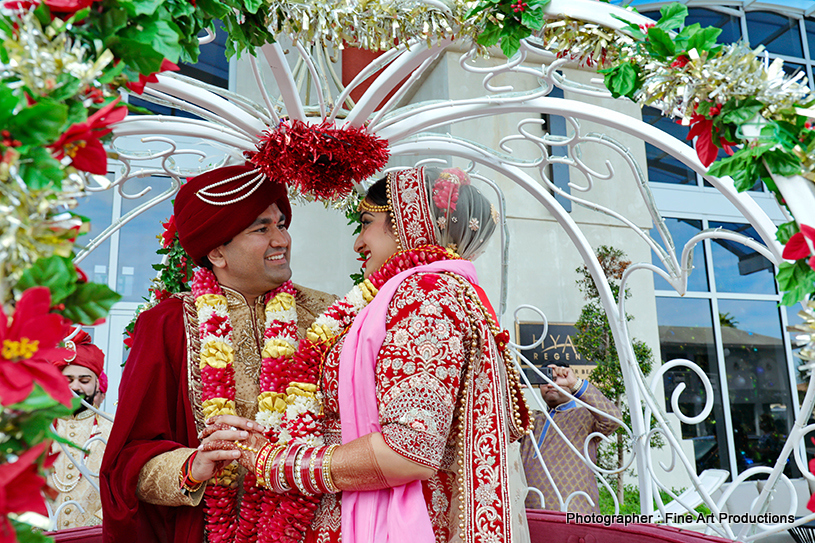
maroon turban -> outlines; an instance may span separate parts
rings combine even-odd
[[[291,220],[291,210],[285,185],[272,181],[250,164],[223,167],[196,176],[182,186],[175,200],[174,215],[181,245],[197,265],[202,265],[202,259],[213,249],[222,245],[250,226],[264,210],[275,203],[285,216],[285,226],[289,227]]]
[[[61,371],[69,365],[76,365],[84,367],[90,370],[98,377],[103,376],[104,364],[104,353],[96,346],[92,344],[90,335],[80,329],[77,334],[65,341],[67,348],[75,351],[75,356],[70,356],[63,360],[57,360],[52,363]]]

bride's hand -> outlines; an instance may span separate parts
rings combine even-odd
[[[257,455],[261,448],[269,442],[262,434],[263,427],[256,423],[240,417],[228,416],[219,416],[207,421],[207,425],[200,435],[202,442],[202,450],[206,451],[219,450],[230,450],[240,452],[239,463],[252,472],[254,472]]]

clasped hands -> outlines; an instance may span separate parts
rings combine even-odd
[[[200,481],[207,480],[215,476],[228,464],[236,460],[243,466],[251,471],[255,466],[257,453],[269,440],[264,437],[263,432],[265,428],[258,423],[235,415],[220,415],[207,420],[205,429],[199,434],[200,444],[198,448],[199,452],[193,461],[190,474],[195,479]]]
[[[273,444],[262,433],[266,430],[261,424],[236,416],[224,415],[212,418],[199,436],[201,443],[190,468],[190,476],[197,481],[205,480],[213,477],[229,462],[236,460],[255,476],[255,484],[259,487],[267,488],[279,493],[295,490],[306,495],[315,495],[340,492],[333,481],[330,468],[333,454],[339,445],[321,446],[311,446],[301,443],[292,443],[284,445]]]

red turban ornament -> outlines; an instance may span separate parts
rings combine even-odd
[[[65,341],[66,347],[76,353],[63,360],[54,361],[53,363],[60,371],[69,365],[78,365],[89,369],[98,377],[103,375],[105,357],[103,352],[96,346],[92,342],[90,335],[81,329],[77,333]]]
[[[291,210],[285,185],[270,179],[251,164],[218,168],[192,178],[180,188],[174,204],[174,217],[181,245],[197,265],[202,265],[202,259],[212,250],[222,245],[250,226],[261,213],[272,204],[276,204],[286,218],[285,225],[289,227],[291,220]]]

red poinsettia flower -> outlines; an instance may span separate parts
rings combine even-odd
[[[724,149],[729,154],[733,154],[732,146],[736,143],[730,142],[723,138],[718,136],[718,129],[714,128],[713,119],[700,114],[694,114],[691,119],[690,124],[690,129],[686,139],[689,140],[696,138],[696,148],[697,154],[701,162],[707,167],[715,161],[720,147]],[[721,108],[715,106],[710,109],[711,115],[715,117],[719,113]],[[713,141],[715,131],[719,141],[718,147]]]
[[[788,260],[798,260],[810,256],[813,252],[809,243],[815,243],[815,228],[805,225],[800,225],[800,231],[791,237],[783,250],[782,257]],[[808,258],[808,264],[815,270],[815,256]]]
[[[0,404],[9,405],[20,402],[29,396],[36,381],[50,396],[67,406],[71,403],[72,394],[63,375],[50,361],[57,359],[64,359],[72,354],[72,350],[56,347],[70,330],[70,321],[57,314],[50,313],[51,305],[50,290],[46,287],[34,287],[25,291],[17,304],[9,327],[9,319],[0,305],[0,343],[2,347],[0,354]]]
[[[46,479],[39,472],[37,461],[50,445],[50,441],[44,441],[21,454],[15,462],[0,465],[0,542],[12,542],[16,541],[14,528],[8,518],[8,513],[21,513],[31,511],[44,515],[48,514],[43,493],[48,487]]]
[[[155,72],[147,76],[140,74],[139,77],[139,81],[125,83],[128,89],[138,94],[142,94],[147,83],[154,83],[158,82],[156,74],[167,71],[177,71],[181,68],[167,59],[163,59],[159,72]]]
[[[162,247],[166,249],[171,247],[174,241],[177,231],[174,215],[171,216],[168,221],[161,223],[165,230],[164,231],[161,236],[162,243]]]
[[[108,126],[122,120],[127,114],[127,108],[123,106],[115,107],[121,98],[118,98],[92,115],[84,122],[73,124],[55,143],[50,146],[54,151],[55,158],[62,160],[66,155],[72,158],[72,165],[78,169],[91,173],[103,175],[107,173],[107,155],[100,139],[112,131]]]
[[[164,289],[152,288],[148,290],[151,292],[155,298],[156,302],[160,302],[170,297],[171,293]]]

